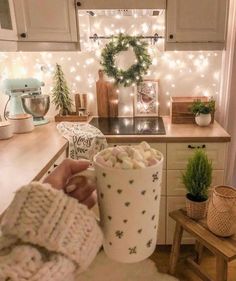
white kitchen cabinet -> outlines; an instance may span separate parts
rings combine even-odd
[[[228,0],[167,0],[166,27],[166,50],[177,49],[194,49],[194,46],[198,46],[197,48],[205,49],[208,43],[208,49],[213,48],[223,49],[225,42],[227,30]]]
[[[13,41],[17,39],[17,34],[15,18],[15,13],[14,9],[13,0],[1,0],[0,3],[0,40],[4,40]]]
[[[68,157],[68,150],[66,147],[66,149],[62,151],[62,153],[57,156],[54,160],[52,164],[45,172],[41,178],[40,181],[43,181],[57,166],[62,163],[62,161]]]
[[[166,242],[166,196],[161,196],[160,205],[160,210],[159,219],[157,235],[157,244],[160,245],[164,245]]]
[[[124,1],[122,0],[77,0],[76,2],[79,9],[91,10],[98,9],[164,9],[166,5],[166,0],[154,0],[156,1],[150,0],[143,1],[129,0]]]
[[[175,221],[171,218],[169,217],[169,213],[175,210],[181,209],[185,208],[185,197],[181,196],[180,197],[176,196],[171,196],[167,197],[167,206],[166,229],[166,243],[167,245],[173,243],[173,239],[175,228]],[[183,236],[181,243],[184,244],[193,244],[195,241],[193,237],[188,233],[184,231]]]
[[[76,10],[74,4],[74,0],[40,0],[42,1],[34,0],[14,0],[14,4],[16,13],[16,21],[18,32],[18,40],[25,42],[77,42]]]
[[[184,171],[185,170],[168,170],[167,173],[167,196],[185,196],[186,192],[186,189],[182,181],[182,175]],[[224,170],[213,170],[212,177],[212,182],[211,187],[213,187],[217,185],[220,185],[224,183]]]
[[[226,145],[226,143],[168,143],[167,146],[167,169],[185,169],[189,158],[192,156],[196,148],[203,148],[206,152],[210,160],[212,161],[213,169],[223,170],[225,167]]]

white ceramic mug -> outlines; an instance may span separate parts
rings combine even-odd
[[[160,207],[162,169],[163,163],[163,155],[159,152],[161,156],[161,160],[155,165],[140,169],[121,169],[111,168],[103,166],[96,161],[101,152],[94,157],[94,167],[95,171],[88,170],[79,174],[81,175],[96,175],[98,192],[98,201],[100,214],[101,226],[104,236],[103,246],[106,253],[109,257],[117,261],[129,263],[141,261],[149,257],[155,249],[156,244]]]

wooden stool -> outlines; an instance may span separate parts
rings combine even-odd
[[[227,281],[228,262],[232,261],[236,259],[236,241],[232,238],[221,238],[215,235],[207,229],[206,223],[203,221],[196,221],[189,218],[184,210],[177,210],[170,213],[170,217],[176,221],[176,225],[170,259],[169,272],[171,274],[175,274],[177,263],[179,256],[181,242],[183,231],[184,230],[191,234],[197,241],[196,245],[196,249],[198,253],[195,259],[191,258],[187,258],[187,262],[190,267],[202,280],[207,281],[214,281],[206,273],[201,270],[200,265],[201,255],[203,247],[205,247],[215,254],[216,258],[216,281]]]

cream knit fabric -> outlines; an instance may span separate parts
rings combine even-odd
[[[77,269],[82,270],[86,269],[96,255],[102,243],[102,234],[100,229],[92,212],[86,206],[79,204],[77,200],[70,197],[62,191],[55,190],[48,185],[35,182],[23,187],[18,191],[14,199],[3,218],[2,225],[2,230],[3,236],[0,241],[0,281],[11,280],[23,281],[28,280],[32,281],[47,280],[73,280],[74,273]],[[47,254],[43,249],[47,250]]]

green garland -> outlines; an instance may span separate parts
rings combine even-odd
[[[112,41],[107,44],[103,50],[101,56],[101,64],[105,73],[110,77],[114,78],[116,84],[119,84],[127,87],[133,84],[133,83],[138,84],[143,81],[142,76],[146,74],[148,69],[151,64],[151,58],[147,50],[147,43],[143,41],[142,42],[139,38],[121,34],[120,33],[117,39],[112,38]],[[130,46],[132,47],[136,57],[137,62],[131,66],[128,70],[124,70],[120,69],[115,66],[115,57],[119,52],[123,51],[127,51]]]

